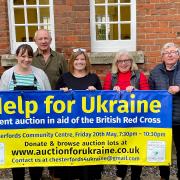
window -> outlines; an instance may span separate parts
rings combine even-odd
[[[11,53],[14,54],[18,46],[23,43],[26,42],[33,47],[35,51],[37,47],[33,41],[34,34],[37,29],[42,29],[40,28],[48,29],[50,32],[52,36],[52,43],[51,45],[52,49],[55,49],[54,21],[53,4],[53,0],[8,0],[9,16],[10,33]]]
[[[136,49],[136,0],[90,0],[91,28],[91,48],[92,52],[115,52],[121,49],[125,49],[129,51],[135,51]]]

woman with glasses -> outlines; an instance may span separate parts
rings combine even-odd
[[[2,75],[0,83],[0,90],[51,90],[50,84],[48,79],[46,75],[42,70],[31,65],[33,56],[33,50],[30,46],[26,44],[22,44],[17,48],[16,53],[17,65],[5,71]],[[42,175],[42,172],[43,168],[41,167],[29,167],[29,171],[31,179],[32,180],[40,180]],[[25,168],[21,167],[23,168],[13,168],[12,171],[13,176],[13,180],[24,180],[25,178]]]
[[[69,89],[76,90],[101,90],[102,88],[100,80],[96,74],[90,72],[90,61],[85,49],[80,48],[78,49],[74,49],[71,56],[68,66],[69,66],[69,72],[63,74],[59,79],[57,83],[56,88],[57,90],[61,90],[68,91]],[[64,167],[58,167],[54,169],[54,176],[55,178],[59,178],[62,180],[71,180],[75,179],[86,180],[92,180],[101,179],[101,171],[103,170],[103,166],[101,165],[95,165],[91,166],[84,166]]]
[[[134,89],[145,90],[149,90],[149,88],[148,81],[146,77],[142,72],[138,71],[138,68],[131,55],[126,51],[122,51],[117,53],[116,54],[114,60],[112,64],[112,71],[106,75],[106,76],[103,89],[106,90],[110,90],[112,89],[117,91],[124,90],[128,91],[129,92],[133,91]],[[141,170],[142,172],[142,166],[131,166],[131,180],[140,180]],[[118,165],[117,167],[117,171],[116,176],[117,174],[116,180],[121,180],[125,178],[127,170],[127,165]]]

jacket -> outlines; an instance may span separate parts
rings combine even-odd
[[[149,81],[150,89],[155,90],[168,90],[169,86],[170,86],[169,81],[168,75],[167,75],[165,66],[163,63],[158,65],[150,72]],[[180,125],[180,92],[176,93],[178,94],[173,95],[173,125]],[[180,86],[180,62],[178,61],[176,66],[175,67],[173,76],[173,80],[172,85],[175,86]]]
[[[51,88],[48,78],[44,72],[40,69],[33,66],[32,67],[32,71],[37,80],[37,81],[39,84],[42,90],[51,90]],[[15,66],[7,70],[2,74],[0,82],[0,90],[9,90],[10,81],[12,80],[12,76],[14,71]]]
[[[125,90],[126,87],[131,85],[135,87],[136,89],[143,90],[149,90],[149,88],[148,81],[146,77],[143,73],[138,71],[134,72],[128,71],[130,72],[125,73],[121,73],[119,72],[116,76],[116,73],[114,78],[113,76],[115,75],[109,72],[106,76],[105,81],[104,79],[104,84],[103,88],[104,90],[108,90],[113,89],[113,88],[115,85],[120,87],[122,89],[120,90]]]
[[[45,62],[44,57],[40,54],[38,50],[34,53],[33,62],[32,60],[32,65],[43,70],[46,74],[48,78],[51,85],[51,87],[54,91],[57,81],[62,74],[66,72],[67,72],[67,63],[63,55],[52,50],[51,49],[51,53],[47,61],[48,62]]]

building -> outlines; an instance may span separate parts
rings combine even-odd
[[[136,58],[140,68],[144,70],[147,74],[155,65],[161,61],[160,56],[160,50],[163,44],[167,42],[173,42],[180,44],[180,0],[93,0],[0,0],[0,6],[1,17],[0,20],[0,35],[1,39],[0,44],[0,55],[2,56],[0,70],[0,75],[7,68],[13,64],[14,58],[11,54],[14,54],[16,47],[22,43],[26,42],[33,46],[34,50],[36,47],[33,41],[34,32],[39,28],[44,28],[49,29],[53,37],[52,48],[64,53],[67,59],[68,59],[73,48],[81,47],[87,49],[91,57],[93,70],[97,72],[103,81],[105,73],[110,69],[114,53],[122,48],[132,52]]]

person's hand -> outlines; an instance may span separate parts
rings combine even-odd
[[[127,86],[126,89],[127,92],[131,92],[135,89],[134,86]]]
[[[88,86],[88,89],[87,90],[93,91],[97,89],[93,86]]]
[[[170,86],[168,90],[169,93],[174,94],[178,93],[180,91],[180,87],[178,86]]]
[[[120,91],[120,87],[118,86],[114,86],[113,90],[118,91]]]
[[[65,92],[67,92],[69,90],[68,87],[64,87],[62,88],[59,89]]]

